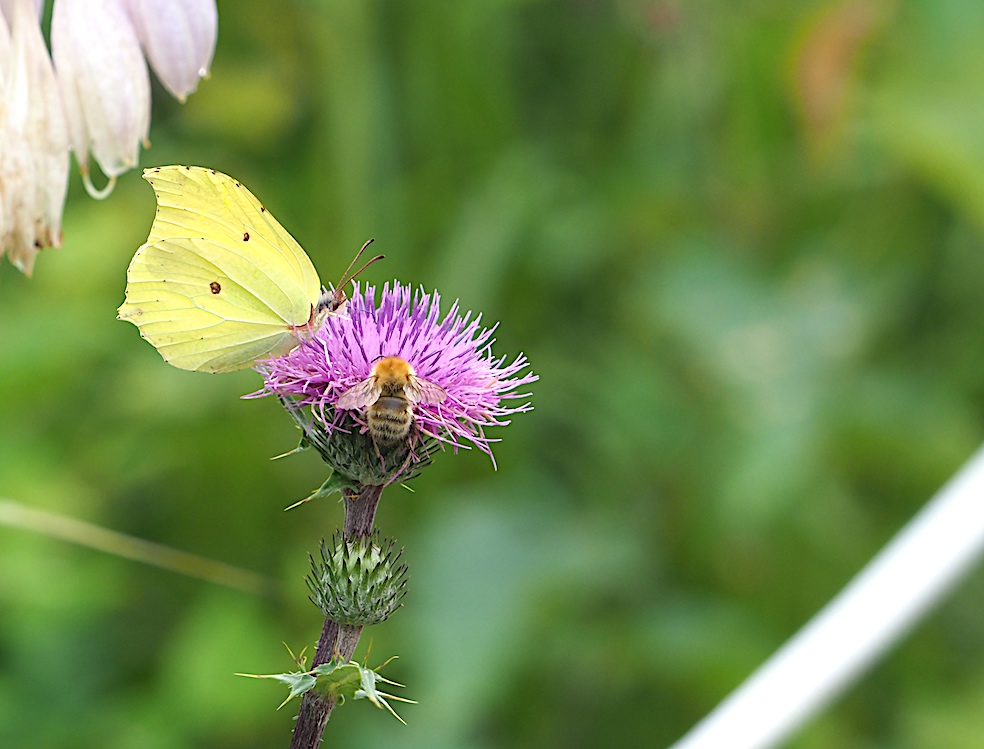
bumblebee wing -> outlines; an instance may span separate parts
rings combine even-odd
[[[375,377],[370,377],[354,386],[343,393],[339,398],[337,404],[337,408],[345,410],[351,410],[363,408],[370,405],[378,400],[381,390],[377,382]]]
[[[443,402],[447,396],[446,390],[442,387],[436,384],[415,376],[411,375],[404,389],[407,396],[413,403],[421,403],[438,404]]]

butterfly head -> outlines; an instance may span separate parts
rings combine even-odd
[[[316,303],[312,305],[309,320],[301,329],[308,335],[300,334],[299,337],[306,338],[313,335],[322,325],[329,316],[343,314],[347,303],[347,296],[341,288],[330,288],[322,287],[321,293]]]
[[[322,291],[320,296],[312,311],[312,317],[318,319],[322,319],[326,316],[337,314],[343,310],[347,302],[347,296],[342,288],[330,288],[322,287]]]

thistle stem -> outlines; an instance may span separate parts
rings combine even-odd
[[[346,541],[369,536],[372,531],[374,517],[380,496],[384,487],[380,485],[362,485],[357,491],[347,492],[344,498],[345,514],[343,528],[343,536]]]
[[[316,749],[321,743],[323,733],[334,705],[334,700],[320,695],[310,690],[303,697],[289,749]],[[371,535],[375,512],[384,487],[376,485],[362,485],[354,489],[345,492],[343,500],[345,509],[343,536],[346,541]],[[336,654],[345,662],[350,661],[359,642],[362,626],[341,625],[330,619],[326,618],[311,667],[329,662]]]

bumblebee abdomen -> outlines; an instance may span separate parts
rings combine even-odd
[[[382,396],[368,408],[366,415],[369,432],[379,445],[392,445],[404,441],[409,434],[413,419],[410,403],[405,398],[388,396]]]

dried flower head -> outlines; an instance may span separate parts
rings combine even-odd
[[[495,358],[491,350],[493,329],[480,327],[481,316],[462,315],[456,302],[442,319],[439,296],[396,283],[384,285],[377,306],[375,287],[357,285],[344,313],[329,317],[313,337],[286,355],[258,363],[266,385],[257,395],[278,395],[310,407],[319,427],[328,434],[353,432],[370,435],[378,451],[400,444],[412,447],[423,438],[433,438],[455,449],[472,445],[491,456],[491,445],[484,428],[509,424],[507,417],[533,408],[526,399],[531,394],[515,392],[539,378],[530,372],[522,373],[529,365],[522,353],[508,364],[505,357]]]

